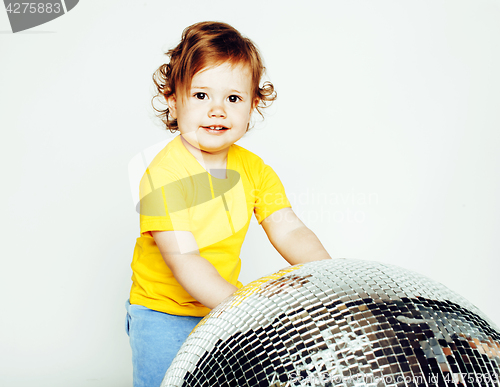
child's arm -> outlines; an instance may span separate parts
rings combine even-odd
[[[192,233],[188,231],[153,231],[152,235],[166,263],[181,286],[195,299],[207,307],[212,309],[226,298],[236,291],[237,287],[231,284],[222,278],[214,266],[207,260],[200,256],[196,241]]]
[[[261,223],[270,241],[279,253],[292,265],[331,258],[315,234],[300,221],[291,208],[283,208],[266,217]]]

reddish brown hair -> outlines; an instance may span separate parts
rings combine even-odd
[[[207,67],[220,65],[225,62],[229,62],[233,65],[243,64],[249,66],[252,76],[252,100],[258,99],[257,110],[262,116],[262,109],[277,98],[273,85],[269,82],[265,82],[260,88],[260,81],[265,69],[258,49],[250,39],[244,37],[235,29],[227,24],[219,22],[200,22],[186,28],[183,32],[181,41],[177,46],[166,53],[170,60],[169,63],[160,66],[153,75],[153,80],[158,92],[152,99],[153,108],[158,112],[158,116],[170,131],[174,132],[178,130],[177,120],[172,118],[168,107],[164,109],[155,108],[154,101],[158,99],[165,104],[168,97],[177,94],[186,95],[190,87],[193,76],[199,71]]]

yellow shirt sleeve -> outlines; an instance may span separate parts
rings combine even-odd
[[[286,196],[284,188],[278,176],[270,166],[264,164],[260,175],[261,179],[260,184],[252,191],[255,201],[254,213],[259,224],[268,216],[280,209],[288,207],[292,207]]]
[[[142,179],[140,185],[140,230],[142,234],[152,231],[190,231],[190,225],[184,185],[182,180],[168,173],[161,168],[153,168],[147,170]]]

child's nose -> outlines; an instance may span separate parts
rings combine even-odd
[[[212,117],[226,117],[226,114],[222,104],[218,103],[219,102],[214,102],[211,106],[211,107],[209,111],[209,116]]]

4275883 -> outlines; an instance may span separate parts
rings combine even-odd
[[[39,2],[37,3],[8,3],[6,6],[6,11],[9,13],[17,13],[15,14],[30,13],[34,14],[37,13],[39,14],[44,13],[53,13],[57,14],[63,11],[60,3],[47,3]]]

